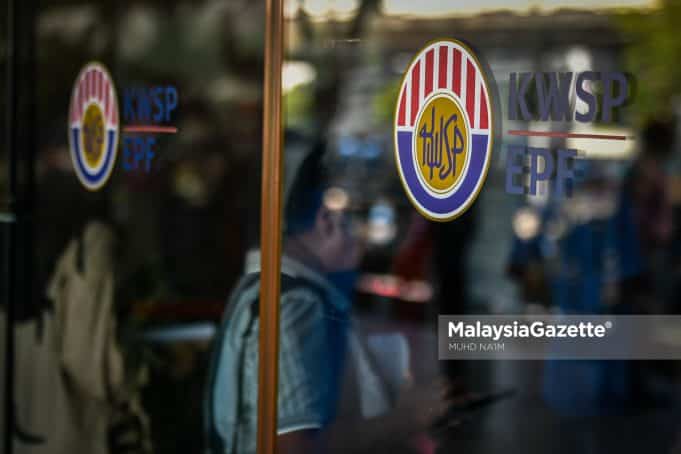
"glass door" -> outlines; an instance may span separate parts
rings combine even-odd
[[[204,418],[228,418],[235,423],[245,414],[255,431],[257,411],[245,403],[229,415],[204,403],[208,394],[232,395],[242,379],[233,368],[211,367],[220,352],[214,346],[231,290],[241,283],[248,250],[259,242],[259,228],[264,6],[245,1],[46,2],[34,5],[12,2],[22,23],[17,47],[33,46],[32,65],[16,64],[16,85],[2,92],[3,119],[9,96],[18,96],[20,110],[12,120],[19,138],[0,155],[0,187],[3,255],[2,268],[3,307],[8,277],[14,289],[14,360],[12,365],[14,376],[13,452],[129,452],[200,453],[214,434],[204,429]],[[21,194],[31,194],[12,239],[5,234],[12,213],[8,209],[8,177],[19,178]],[[9,54],[3,13],[3,83]],[[8,272],[5,251],[11,244],[17,259]],[[21,161],[21,168],[8,170],[10,152]],[[218,376],[222,387],[210,387]]]
[[[351,0],[42,1],[39,5],[7,0],[1,32],[3,151],[0,155],[0,273],[5,451],[17,453],[126,452],[194,453],[405,452],[671,452],[679,446],[678,372],[674,361],[628,361],[624,343],[608,356],[594,343],[566,361],[554,343],[517,345],[512,337],[481,341],[478,326],[512,321],[596,317],[678,314],[681,182],[679,171],[678,7],[674,2],[636,0],[486,1],[470,4],[437,1]],[[657,339],[670,351],[680,350],[673,331]],[[635,359],[661,359],[658,350]]]
[[[674,399],[675,363],[594,360],[561,361],[551,352],[516,362],[501,342],[447,344],[447,330],[438,327],[438,316],[449,315],[490,322],[489,316],[534,317],[676,313],[678,294],[678,106],[673,61],[681,52],[672,37],[679,11],[673,2],[615,1],[589,2],[414,2],[358,1],[285,1],[285,59],[283,66],[285,208],[283,233],[278,438],[283,453],[292,446],[316,452],[575,452],[636,452],[646,449],[667,453],[678,441],[679,425],[668,399]]]

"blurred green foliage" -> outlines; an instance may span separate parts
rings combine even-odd
[[[636,92],[631,108],[634,122],[640,126],[653,118],[666,117],[673,114],[674,103],[678,101],[681,90],[681,40],[678,35],[681,28],[681,0],[662,0],[655,9],[648,11],[637,10],[623,14],[617,20],[625,39],[629,44],[625,52],[626,69],[637,79]]]
[[[295,87],[284,95],[284,123],[287,127],[304,128],[309,127],[312,122],[314,114],[313,108],[314,106],[314,94],[312,84],[303,84]]]

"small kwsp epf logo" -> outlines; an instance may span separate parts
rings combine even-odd
[[[449,221],[463,214],[475,200],[485,180],[491,157],[493,121],[488,85],[481,67],[472,51],[464,44],[458,40],[443,39],[428,44],[412,61],[403,78],[395,112],[395,157],[401,179],[406,192],[413,205],[423,216],[436,221]]]
[[[102,187],[108,179],[115,165],[117,151],[119,116],[116,92],[112,78],[106,68],[98,63],[88,63],[80,72],[74,84],[69,111],[69,122],[68,133],[71,156],[76,173],[83,186],[89,190],[96,190]]]

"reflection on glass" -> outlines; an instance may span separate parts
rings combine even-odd
[[[204,451],[203,403],[212,347],[226,300],[242,271],[247,250],[258,240],[259,175],[263,5],[240,1],[102,2],[41,2],[35,11],[36,65],[34,74],[28,66],[19,69],[24,80],[35,79],[35,118],[27,127],[36,143],[34,187],[24,189],[35,194],[35,202],[24,215],[31,221],[22,232],[17,270],[18,287],[32,294],[21,300],[22,323],[17,331],[17,381],[18,446],[16,452],[148,452],[183,453]],[[107,185],[93,193],[82,187],[75,175],[66,130],[69,101],[77,72],[89,61],[99,61],[109,69],[117,91],[120,119],[118,158]],[[96,157],[98,140],[96,127],[85,146]],[[0,163],[0,197],[4,197],[5,168],[3,152]],[[95,125],[102,119],[94,115],[89,123]],[[145,133],[154,126],[160,133]],[[143,131],[130,133],[130,126]],[[17,43],[23,49],[30,43]]]
[[[434,331],[436,314],[463,314],[559,312],[574,313],[653,313],[677,311],[679,254],[677,105],[668,97],[679,92],[672,81],[677,72],[669,57],[681,55],[671,30],[680,14],[675,2],[619,1],[494,1],[474,3],[381,1],[336,2],[332,1],[287,2],[287,58],[297,65],[308,64],[316,76],[286,93],[286,127],[312,143],[325,142],[324,164],[332,186],[343,189],[364,247],[352,301],[352,336],[365,340],[369,374],[357,380],[352,350],[345,355],[340,406],[334,418],[314,431],[329,452],[367,452],[363,442],[370,439],[375,452],[494,452],[511,449],[533,452],[609,451],[632,452],[642,449],[670,452],[679,423],[670,410],[654,406],[676,395],[671,390],[678,377],[652,364],[589,362],[484,362],[438,361]],[[466,40],[486,64],[495,89],[495,148],[489,173],[480,197],[465,215],[447,224],[431,223],[415,212],[401,187],[394,161],[393,126],[396,99],[403,72],[418,50],[437,37]],[[573,73],[568,93],[571,121],[508,120],[511,73]],[[456,149],[456,130],[445,141],[445,123],[457,110],[434,104],[418,122],[422,182],[434,191],[455,183],[456,173],[448,175],[448,151]],[[613,110],[610,121],[575,122],[574,112],[586,112],[591,107],[577,94],[576,76],[587,71],[630,73],[627,105]],[[538,159],[528,155],[519,165],[520,196],[505,191],[509,145],[546,149]],[[556,170],[562,149],[576,149],[575,180],[567,184],[571,197],[557,195]],[[364,384],[376,381],[385,385],[387,400],[375,396],[376,413],[363,412]],[[657,435],[656,441],[640,441],[626,421],[642,421],[645,414],[654,414],[646,430]],[[381,365],[388,357],[401,367],[404,380],[392,388]],[[293,174],[305,147],[287,142],[285,172]],[[582,85],[601,101],[607,85],[597,80]],[[537,112],[541,102],[532,88],[526,99],[530,112]],[[309,348],[329,349],[310,338]],[[508,134],[511,130],[536,132],[525,136]],[[624,138],[607,141],[593,135]],[[391,340],[371,341],[376,334]],[[438,394],[439,405],[427,399]]]
[[[621,314],[678,313],[681,293],[681,188],[679,148],[680,6],[675,1],[617,0],[496,0],[477,2],[338,0],[290,0],[285,7],[287,58],[283,70],[285,114],[285,222],[282,270],[279,417],[280,452],[544,452],[671,453],[681,445],[676,364],[592,361],[472,362],[437,360],[436,315],[528,312]],[[244,0],[41,2],[36,14],[35,119],[22,127],[36,141],[34,205],[27,210],[16,271],[22,322],[17,329],[17,442],[24,449],[47,452],[254,452],[257,426],[258,233],[263,4]],[[444,224],[428,221],[415,211],[401,186],[394,160],[393,130],[396,99],[405,67],[429,40],[446,37],[466,40],[486,64],[494,91],[498,126],[490,169],[480,197],[465,215]],[[134,171],[124,167],[124,149],[107,186],[99,192],[86,192],[74,174],[65,128],[72,83],[80,67],[93,59],[108,65],[122,98],[128,89],[175,88],[178,105],[165,125],[178,131],[156,137],[154,160]],[[511,73],[629,73],[628,104],[614,109],[611,121],[508,120]],[[437,191],[456,184],[459,106],[438,102],[421,119],[424,179]],[[557,196],[555,175],[546,171],[565,149],[575,149],[580,170],[570,185],[571,196]],[[505,191],[510,145],[547,150],[520,163],[515,181],[523,194]],[[572,76],[567,99],[572,113],[591,107],[579,96]],[[602,81],[588,80],[584,85],[601,107],[606,89]],[[7,162],[0,154],[0,209],[6,205]],[[532,113],[542,103],[533,86],[525,98]],[[593,135],[623,137],[608,142]]]

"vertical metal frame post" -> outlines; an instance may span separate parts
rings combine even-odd
[[[263,126],[262,142],[261,237],[261,270],[259,320],[258,419],[257,442],[257,454],[274,454],[276,449],[277,402],[279,336],[279,298],[280,294],[282,193],[282,92],[281,87],[283,52],[283,0],[266,0],[266,17],[264,55]]]

